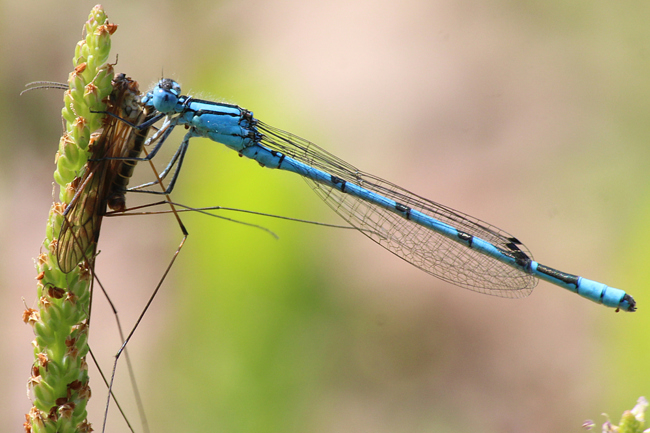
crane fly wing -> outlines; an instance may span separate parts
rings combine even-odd
[[[79,179],[79,189],[73,199],[64,212],[64,218],[57,244],[57,258],[61,271],[68,273],[78,265],[84,258],[91,259],[94,255],[102,219],[105,209],[105,194],[107,178],[106,174],[108,166],[107,161],[89,161]],[[92,158],[103,154],[108,135],[112,129],[109,125],[95,142]]]

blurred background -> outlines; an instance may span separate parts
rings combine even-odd
[[[279,241],[261,230],[200,215],[182,215],[190,236],[129,348],[151,431],[296,432],[577,432],[587,417],[602,423],[606,411],[614,421],[642,395],[650,395],[649,243],[650,37],[650,2],[556,1],[344,0],[316,1],[174,1],[103,2],[110,20],[120,25],[113,37],[112,59],[119,55],[116,70],[137,79],[145,91],[163,75],[180,81],[186,94],[240,104],[265,122],[307,138],[357,166],[420,194],[499,226],[525,242],[539,262],[624,289],[637,298],[638,313],[618,313],[543,282],[528,299],[510,300],[481,295],[443,283],[407,264],[356,232],[259,217],[221,214],[266,227],[279,236]],[[0,167],[1,268],[0,431],[18,432],[31,405],[25,393],[32,360],[32,330],[20,320],[24,305],[36,305],[33,259],[38,256],[52,195],[53,162],[61,130],[61,91],[37,91],[18,97],[26,82],[38,80],[67,81],[75,45],[94,2],[71,1],[1,2],[0,7],[0,124],[2,132]],[[330,223],[342,222],[297,176],[265,169],[206,139],[193,139],[173,199],[188,206],[226,206]],[[105,218],[96,271],[118,309],[125,327],[131,327],[183,237],[172,216]],[[90,345],[107,370],[120,342],[107,301],[96,295]],[[116,392],[137,431],[142,432],[125,363],[118,364]],[[107,391],[92,366],[90,420],[99,431]],[[107,432],[126,431],[125,424],[112,405]],[[148,166],[138,168],[138,181],[152,179]],[[129,195],[129,203],[154,201]],[[182,130],[170,142],[180,142]]]

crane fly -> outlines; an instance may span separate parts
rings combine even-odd
[[[68,274],[83,260],[91,261],[94,257],[103,217],[107,207],[120,213],[126,209],[125,200],[126,186],[133,172],[136,161],[130,160],[109,160],[105,158],[123,157],[130,158],[140,156],[149,128],[132,128],[116,118],[125,119],[134,124],[141,124],[150,116],[149,112],[143,110],[139,103],[140,95],[137,82],[120,73],[113,79],[113,90],[108,99],[107,112],[113,114],[106,117],[101,135],[92,139],[89,148],[92,153],[80,176],[73,181],[76,193],[64,212],[64,219],[58,240],[57,259],[61,271]]]

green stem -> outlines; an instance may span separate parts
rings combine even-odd
[[[59,202],[53,204],[48,219],[43,247],[36,264],[38,274],[37,279],[38,310],[29,308],[25,311],[23,319],[32,326],[36,337],[33,342],[35,359],[28,385],[33,393],[33,407],[26,416],[25,431],[30,432],[90,432],[91,426],[87,419],[86,407],[90,394],[87,363],[91,276],[87,265],[82,264],[67,274],[60,271],[56,256],[57,241],[63,220],[63,212],[74,196],[76,180],[87,162],[89,144],[95,132],[102,127],[103,115],[90,112],[106,110],[105,99],[112,91],[113,66],[107,62],[110,51],[110,36],[118,27],[110,22],[100,5],[93,8],[84,27],[85,38],[77,44],[73,61],[74,69],[68,80],[69,88],[65,93],[62,115],[66,123],[66,130],[60,141],[56,159],[57,168],[53,177],[60,187]]]

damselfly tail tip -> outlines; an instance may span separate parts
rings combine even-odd
[[[626,293],[619,304],[619,308],[616,310],[621,309],[628,312],[635,312],[637,308],[636,307],[636,302],[632,296],[627,294]]]

